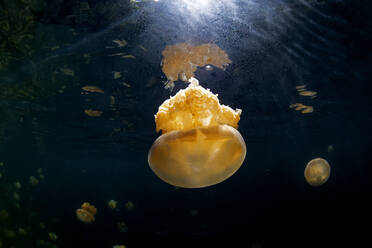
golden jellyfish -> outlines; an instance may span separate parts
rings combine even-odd
[[[198,46],[194,46],[190,44],[186,43],[178,43],[178,44],[167,46],[162,53],[163,57],[162,63],[162,70],[166,76],[169,81],[167,81],[166,88],[174,88],[174,81],[180,80],[186,82],[193,77],[194,77],[194,73],[197,69],[197,67],[202,67],[208,65],[213,65],[223,70],[225,66],[232,62],[228,57],[227,53],[225,52],[215,44],[211,43],[203,44]],[[209,66],[208,68],[213,68]]]
[[[213,185],[222,182],[234,174],[240,167],[245,159],[246,151],[246,146],[243,138],[236,128],[240,119],[241,109],[234,110],[227,106],[221,105],[216,95],[199,85],[197,79],[191,77],[189,86],[185,89],[180,91],[174,96],[164,102],[155,116],[156,128],[157,132],[162,131],[162,135],[156,139],[149,151],[148,156],[148,162],[151,168],[158,177],[164,181],[174,186],[189,188],[199,188]]]
[[[86,202],[82,204],[81,208],[80,208],[76,210],[76,215],[79,220],[86,224],[93,223],[95,220],[95,216],[97,212],[97,209],[92,205]]]
[[[134,208],[134,203],[131,201],[129,201],[126,203],[125,204],[126,209],[131,210],[135,209]]]
[[[330,167],[328,163],[325,159],[320,158],[316,158],[312,160],[306,165],[306,167],[304,173],[305,178],[308,183],[312,186],[320,186],[324,184],[328,179],[330,175]]]
[[[117,207],[117,201],[113,200],[110,200],[108,203],[109,208],[114,209],[118,208]]]

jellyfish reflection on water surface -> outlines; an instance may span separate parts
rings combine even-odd
[[[155,116],[156,130],[163,133],[154,143],[150,149],[148,156],[148,163],[156,175],[164,181],[175,186],[187,188],[199,188],[213,185],[221,182],[225,180],[235,173],[240,167],[245,159],[246,151],[246,146],[244,140],[240,134],[236,129],[240,119],[241,109],[234,110],[227,106],[219,104],[217,95],[215,95],[198,84],[198,80],[191,78],[189,86],[185,89],[180,91],[173,97],[167,100],[159,107],[159,111]]]

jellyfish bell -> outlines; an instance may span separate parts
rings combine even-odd
[[[217,96],[200,86],[195,78],[191,78],[189,86],[185,90],[181,90],[173,97],[167,100],[159,107],[159,111],[155,116],[156,127],[157,131],[162,130],[163,134],[156,140],[150,149],[148,156],[148,162],[151,168],[158,177],[169,184],[179,187],[190,188],[198,188],[210,186],[221,182],[233,175],[240,167],[245,159],[246,151],[246,146],[243,138],[236,128],[240,117],[241,109],[234,110],[227,106],[219,104]]]
[[[304,175],[306,180],[310,185],[315,187],[323,185],[328,179],[330,175],[330,168],[329,164],[325,159],[321,158],[316,158],[314,159],[313,159],[307,164],[305,168]]]

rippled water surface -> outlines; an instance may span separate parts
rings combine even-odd
[[[245,247],[295,246],[298,238],[304,241],[296,247],[315,245],[323,237],[332,242],[361,241],[366,237],[361,226],[368,213],[367,201],[372,189],[369,177],[372,115],[372,96],[369,85],[372,78],[371,64],[372,4],[368,1],[318,0],[279,1],[269,0],[176,0],[140,1],[118,0],[50,0],[1,0],[0,8],[0,248],[21,247],[112,247],[123,244],[127,247],[145,247],[149,242],[156,247],[210,246],[241,247],[233,242],[244,240]],[[166,46],[182,42],[192,44],[215,43],[227,53],[232,63],[223,70],[213,66],[198,68],[195,74],[201,85],[217,94],[221,103],[243,110],[238,129],[246,142],[247,154],[243,165],[232,177],[217,185],[199,189],[184,189],[171,186],[157,178],[147,164],[147,152],[156,138],[154,117],[161,103],[187,85],[177,80],[173,90],[164,89],[166,78],[161,69],[162,52]],[[305,165],[317,156],[326,159],[331,167],[330,179],[320,187],[311,187],[304,178]],[[85,224],[78,220],[75,211],[86,201],[98,208],[94,223]],[[312,107],[313,113],[302,113],[293,106],[298,103]],[[110,200],[118,201],[114,210],[107,205]],[[341,237],[335,241],[329,234],[331,230]],[[85,91],[84,86],[96,87]]]

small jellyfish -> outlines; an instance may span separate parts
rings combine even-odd
[[[57,234],[53,233],[54,232],[49,232],[48,235],[50,240],[52,241],[56,241],[58,238]]]
[[[127,225],[123,222],[118,222],[117,225],[117,231],[123,233],[128,231],[128,229]]]
[[[39,181],[36,177],[32,176],[30,176],[29,181],[29,182],[32,186],[36,186],[39,182]]]
[[[325,183],[328,179],[330,175],[330,167],[328,163],[325,159],[320,158],[316,158],[312,160],[306,165],[306,167],[304,173],[305,178],[308,183],[312,186],[317,187],[315,186],[320,186]]]
[[[334,150],[334,149],[333,145],[328,145],[327,150],[329,152],[333,152]]]
[[[38,168],[37,170],[38,174],[42,174],[43,173],[43,169],[42,168]]]
[[[134,208],[134,203],[131,201],[129,201],[126,203],[125,204],[126,209],[131,210],[135,209]]]
[[[21,189],[21,183],[18,181],[14,183],[15,188],[17,189]]]
[[[109,208],[114,209],[118,208],[117,207],[117,201],[113,200],[110,200],[108,203]]]
[[[92,205],[86,202],[82,204],[81,208],[80,208],[76,210],[76,215],[79,220],[86,224],[93,223],[95,220],[95,216],[97,212],[97,209]]]

